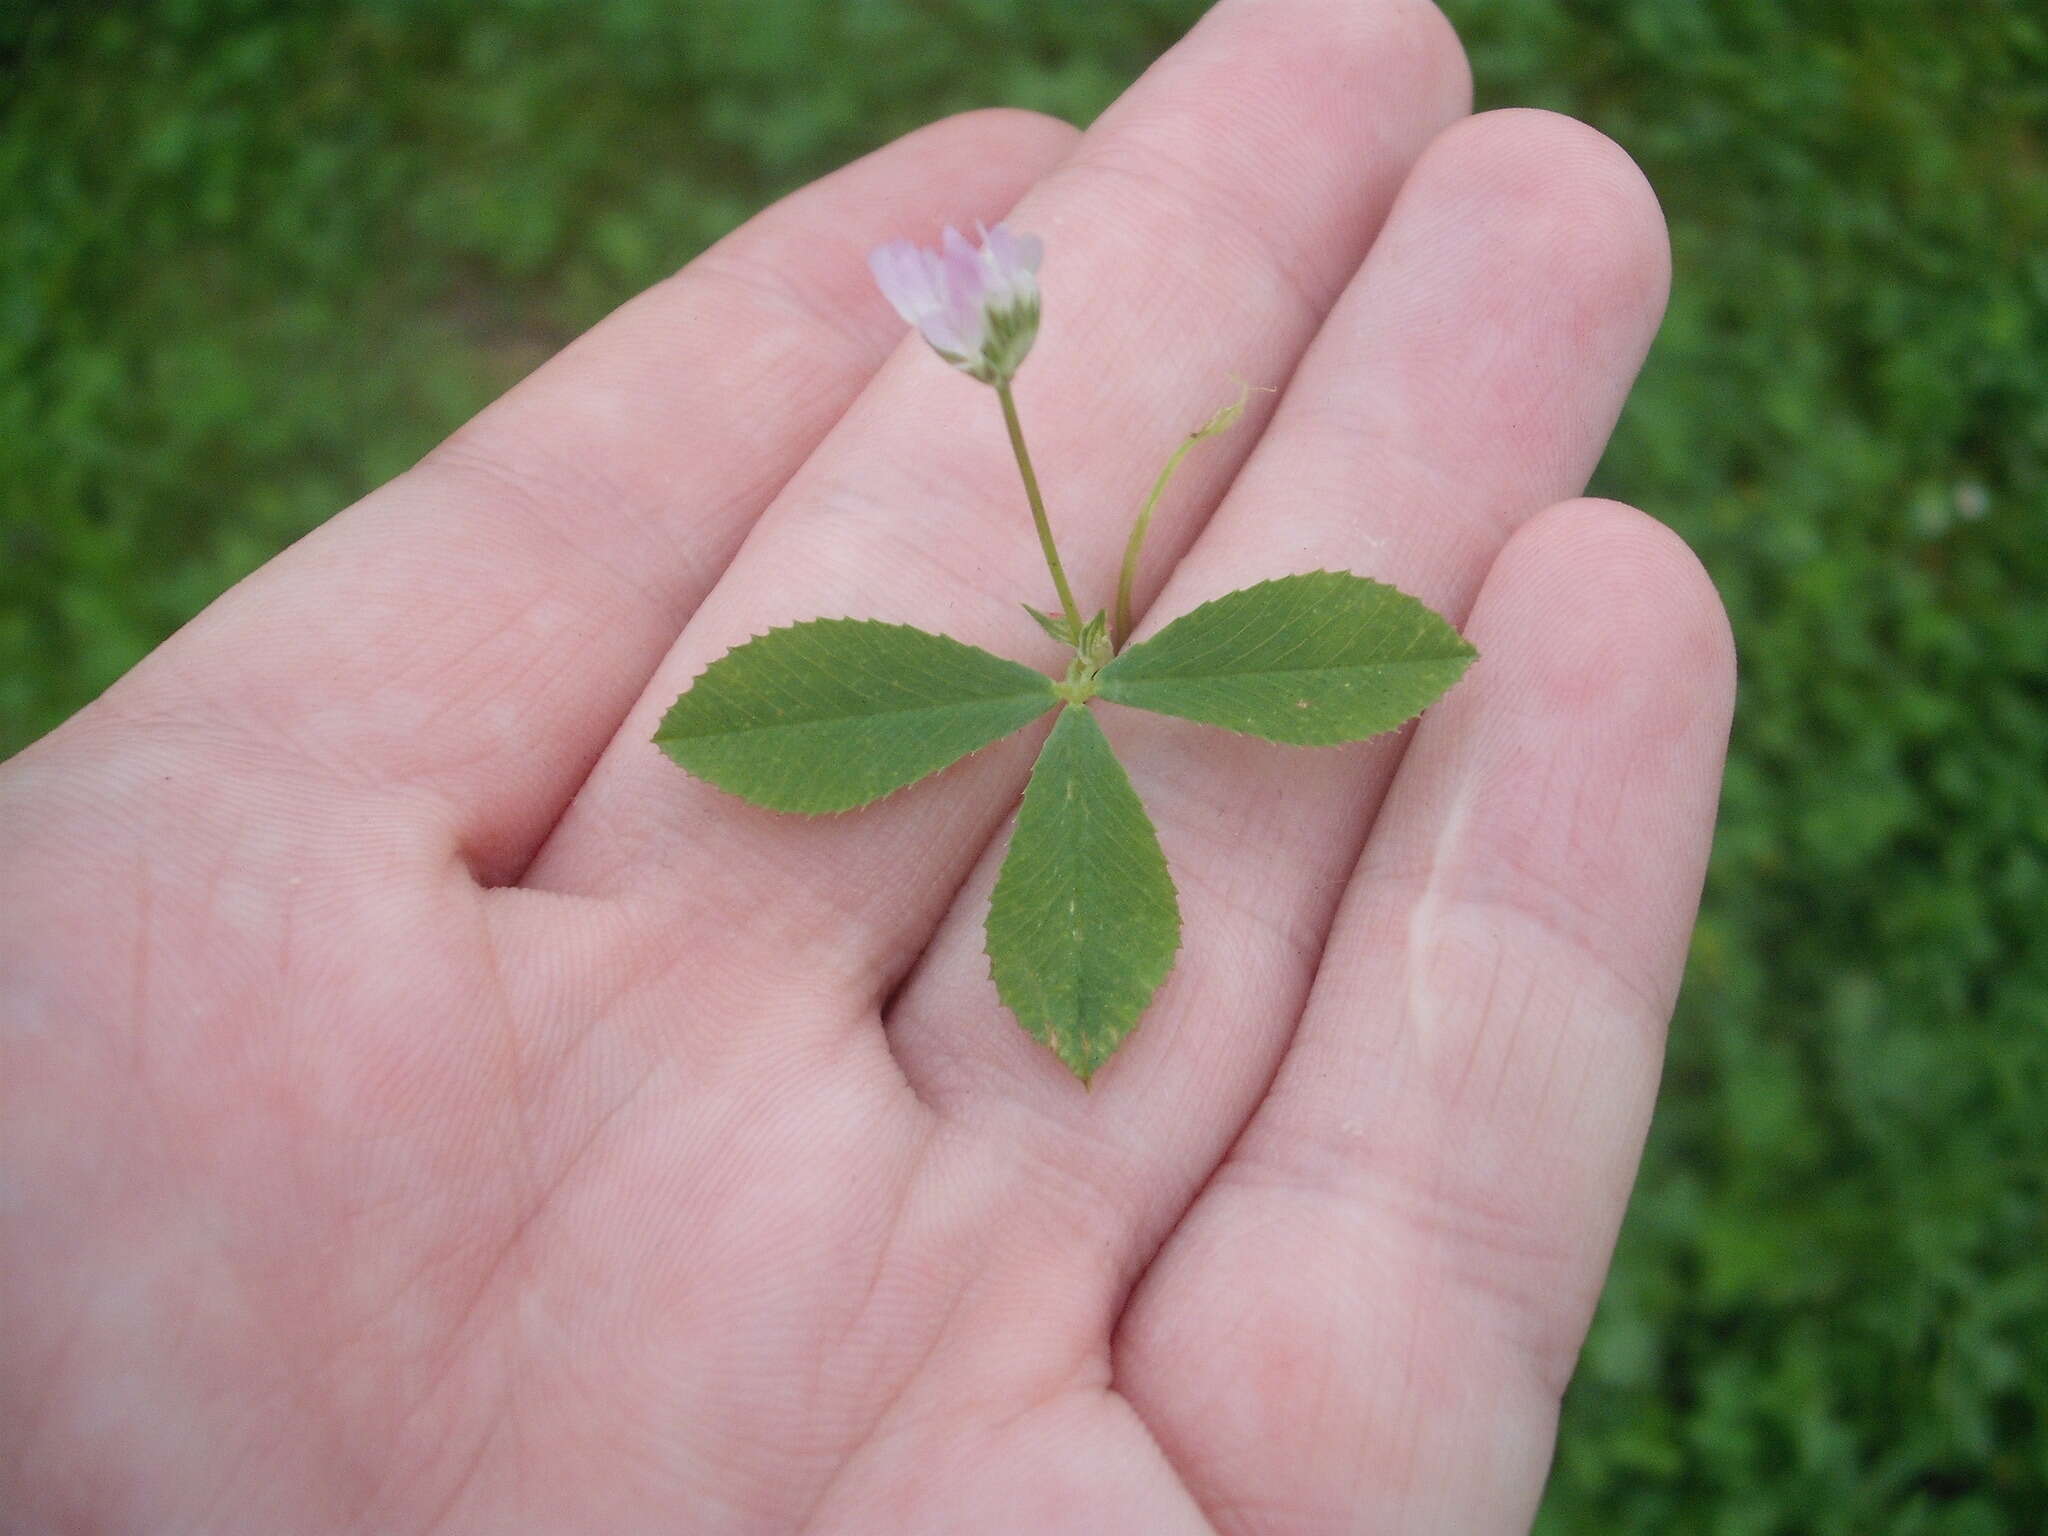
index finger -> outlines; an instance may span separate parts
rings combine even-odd
[[[862,257],[881,238],[979,214],[993,221],[1071,145],[1072,127],[1034,114],[998,110],[949,119],[908,136],[783,200],[580,338],[407,474],[376,491],[239,585],[108,693],[95,716],[149,720],[156,750],[176,750],[176,733],[196,730],[207,753],[224,738],[313,770],[292,775],[330,795],[344,787],[406,800],[424,838],[454,848],[487,884],[513,880],[680,629],[762,510],[898,342],[901,328],[872,302]]]

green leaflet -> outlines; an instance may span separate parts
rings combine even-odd
[[[653,738],[671,757],[696,776],[765,808],[816,814],[853,809],[901,788],[1022,727],[1059,702],[1050,677],[945,636],[872,620],[819,619],[777,629],[735,648],[711,664],[671,708]]]
[[[1128,1034],[1170,969],[1179,944],[1180,919],[1177,899],[1155,831],[1094,716],[1084,705],[1064,708],[1033,769],[991,903],[985,934],[992,975],[1002,1000],[1028,1032],[1050,1046],[1085,1083]]]
[[[1418,713],[1460,677],[1477,653],[1442,617],[1393,587],[1345,572],[1322,571],[1270,580],[1203,604],[1113,659],[1098,675],[1098,692],[1106,699],[1295,745],[1326,745],[1358,740],[1392,729]]]

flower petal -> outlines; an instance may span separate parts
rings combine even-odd
[[[935,296],[925,253],[908,240],[897,240],[876,248],[869,256],[869,264],[880,291],[906,322],[915,326],[934,306]]]
[[[936,251],[899,239],[871,252],[869,262],[879,288],[898,313],[951,363],[985,382],[1006,381],[1029,350],[1039,322],[1035,274],[1043,253],[1042,241],[998,226],[976,225],[979,245],[948,225]]]

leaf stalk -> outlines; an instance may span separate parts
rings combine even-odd
[[[1128,642],[1133,626],[1134,587],[1140,556],[1156,506],[1186,455],[1198,444],[1226,430],[1241,417],[1252,386],[1241,382],[1238,398],[1218,410],[1207,423],[1189,434],[1175,449],[1160,472],[1138,514],[1126,546],[1117,587],[1110,638],[1113,652]]]

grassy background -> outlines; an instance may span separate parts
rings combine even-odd
[[[1590,119],[1637,153],[1666,200],[1678,261],[1673,313],[1598,483],[1670,520],[1699,548],[1727,596],[1744,652],[1743,691],[1717,854],[1646,1172],[1564,1426],[1544,1532],[1987,1533],[2039,1530],[2048,1506],[2048,1241],[2042,1205],[2048,1117],[2048,474],[2048,26],[2031,6],[1970,0],[1448,0],[1473,54],[1483,103],[1549,105]],[[417,454],[563,340],[774,195],[941,111],[1003,101],[1087,120],[1201,11],[1201,0],[178,0],[86,7],[37,0],[0,14],[0,753],[56,724],[232,579]]]

